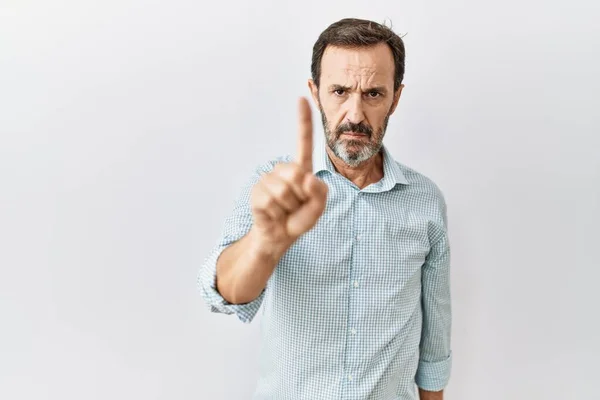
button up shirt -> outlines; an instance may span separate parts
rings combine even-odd
[[[258,380],[253,398],[257,400],[417,400],[416,386],[432,391],[442,390],[448,383],[451,365],[450,249],[448,235],[446,205],[443,194],[432,180],[393,159],[388,149],[382,147],[384,178],[361,189],[336,171],[323,146],[317,146],[313,156],[313,173],[329,186],[325,210],[313,229],[301,236],[282,257],[260,296],[247,304],[229,304],[215,288],[216,263],[221,252],[248,232],[252,225],[250,195],[252,186],[277,163],[293,161],[289,156],[276,158],[260,166],[243,189],[224,225],[222,235],[200,269],[198,283],[202,296],[212,312],[236,315],[242,322],[249,323],[261,309],[262,334]]]

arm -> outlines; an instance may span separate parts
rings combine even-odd
[[[243,188],[235,203],[232,213],[226,218],[221,236],[217,244],[208,255],[199,271],[198,284],[201,293],[212,313],[236,314],[241,321],[247,323],[251,322],[261,306],[268,281],[288,245],[283,242],[266,241],[257,229],[254,221],[251,202],[252,192],[262,177],[273,171],[275,161],[270,161],[259,166]]]
[[[216,272],[216,288],[227,302],[234,304],[242,304],[249,303],[257,299],[264,289],[278,262],[285,252],[288,246],[279,244],[268,245],[261,240],[260,235],[252,228],[249,233],[223,251],[217,261]]]
[[[218,241],[204,261],[199,271],[198,278],[198,287],[210,311],[214,313],[235,314],[243,322],[247,323],[251,322],[261,306],[263,296],[262,294],[251,301],[239,302],[241,304],[235,304],[236,296],[232,296],[226,287],[227,283],[223,284],[222,272],[233,260],[240,258],[247,246],[243,245],[250,241],[253,219],[250,204],[251,188],[256,184],[262,175],[271,171],[273,166],[270,161],[259,166],[249,180],[244,186],[236,201],[232,212],[225,220],[222,232]],[[249,268],[253,268],[260,256],[248,257],[255,260]],[[219,279],[219,290],[217,290],[217,274]],[[226,292],[224,297],[220,291]],[[221,270],[219,275],[216,270]]]
[[[244,322],[250,322],[260,307],[268,281],[280,259],[297,238],[312,228],[324,211],[327,197],[327,185],[315,177],[312,172],[312,126],[311,111],[307,100],[302,98],[299,102],[298,157],[296,162],[273,162],[260,168],[245,187],[235,206],[233,214],[226,220],[225,229],[219,243],[204,262],[198,280],[201,291],[212,312],[235,313]]]
[[[430,251],[423,267],[422,274],[422,294],[421,298],[423,318],[423,323],[420,347],[420,356],[419,365],[416,376],[416,383],[420,390],[421,399],[432,400],[443,399],[442,391],[448,383],[451,369],[451,307],[450,284],[450,248],[446,225],[446,207],[442,197],[441,209],[443,216],[443,225],[435,232]]]
[[[443,400],[443,391],[433,392],[424,390],[419,388],[419,399],[422,400]]]
[[[298,237],[313,227],[324,210],[326,200],[327,186],[297,164],[290,163],[280,164],[275,165],[272,172],[265,175],[252,187],[251,201],[250,205],[253,223],[248,233],[223,251],[217,261],[216,270],[215,287],[226,300],[233,304],[245,304],[258,298],[265,288],[276,266],[281,258]]]

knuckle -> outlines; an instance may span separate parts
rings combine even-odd
[[[281,176],[286,176],[288,175],[291,168],[293,168],[294,165],[291,163],[281,163],[277,165],[277,173]]]
[[[259,210],[264,210],[268,208],[268,197],[267,197],[262,193],[261,193],[254,203],[254,209]]]
[[[283,164],[278,164],[272,172],[273,176],[275,176],[280,179],[286,179],[287,173],[288,168]]]
[[[305,173],[303,169],[299,164],[295,164],[290,170],[290,177],[293,182],[297,183],[301,183],[304,177]]]
[[[259,181],[259,182],[252,187],[251,192],[251,197],[254,202],[258,202],[262,196],[263,193],[262,182]]]
[[[288,186],[284,184],[280,184],[274,189],[274,193],[277,198],[283,200],[288,199],[290,194]]]
[[[274,197],[272,196],[266,196],[264,202],[264,208],[273,209],[275,209],[276,203],[276,201]]]

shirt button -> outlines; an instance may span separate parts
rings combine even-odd
[[[361,240],[361,235],[357,235],[356,238],[357,241]]]
[[[359,287],[359,285],[358,281],[354,281],[353,284],[354,287],[357,288]]]
[[[353,380],[353,376],[352,375],[348,375],[348,380],[351,381]]]
[[[357,333],[356,329],[353,328],[350,330],[351,334],[355,335]]]

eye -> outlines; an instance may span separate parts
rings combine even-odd
[[[377,91],[372,91],[368,92],[368,97],[371,98],[376,98],[380,96],[382,94]]]
[[[345,90],[343,89],[336,89],[332,92],[335,92],[333,93],[339,96],[342,96],[345,92]]]

